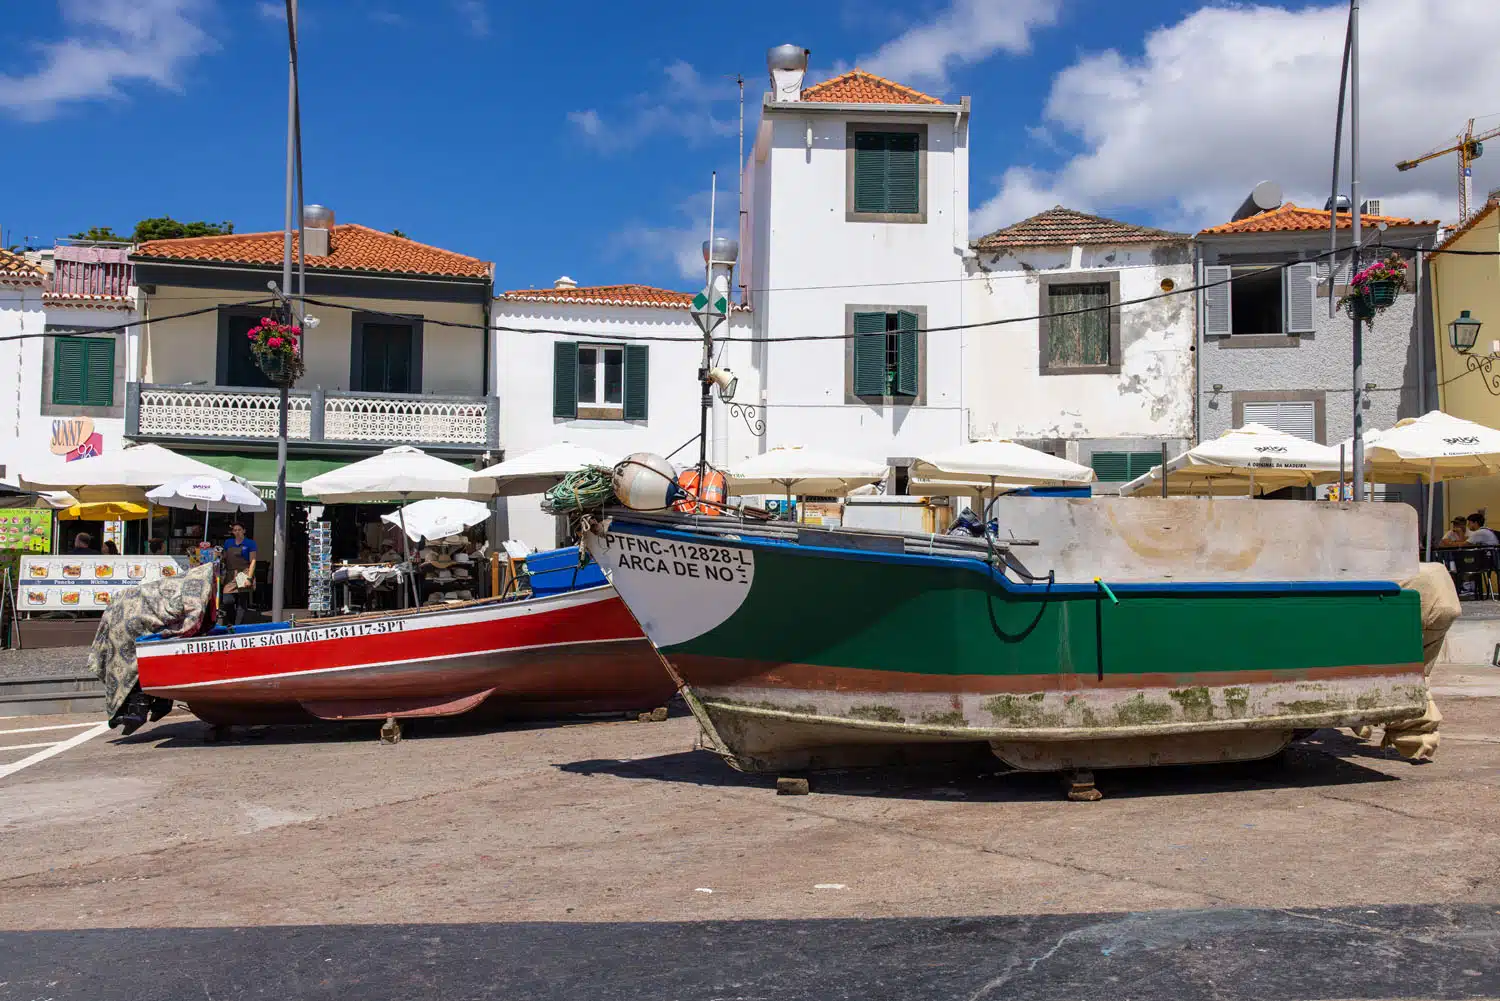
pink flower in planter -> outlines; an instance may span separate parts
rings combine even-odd
[[[283,342],[282,338],[274,336],[267,339],[267,345],[273,348],[277,348],[281,346]]]
[[[302,327],[294,325],[289,328],[290,333],[294,335],[299,335],[302,331]]]
[[[257,335],[256,331],[252,331],[247,334],[248,339],[252,340],[252,341],[256,339]]]

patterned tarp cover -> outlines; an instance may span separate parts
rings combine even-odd
[[[199,566],[180,576],[153,580],[118,594],[104,614],[88,655],[87,668],[104,683],[108,711],[113,717],[138,683],[136,644],[137,638],[154,633],[165,636],[193,635],[212,626],[215,618],[216,576],[217,565],[211,562]]]

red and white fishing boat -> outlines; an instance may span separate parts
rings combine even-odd
[[[444,606],[288,623],[219,628],[194,638],[142,638],[136,648],[140,686],[145,694],[185,702],[194,714],[210,723],[227,724],[444,716],[477,711],[508,717],[535,717],[577,712],[646,711],[664,705],[675,689],[658,656],[612,587],[603,585],[518,600],[491,599]]]

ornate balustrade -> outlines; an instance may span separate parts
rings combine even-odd
[[[335,443],[493,448],[498,445],[498,401],[492,397],[462,397],[403,394],[356,393],[316,390],[289,394],[288,437],[292,440]],[[278,394],[275,390],[243,387],[180,386],[131,383],[127,386],[127,436],[135,439],[253,441],[277,438],[278,430]]]

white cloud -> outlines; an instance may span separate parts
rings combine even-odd
[[[1289,10],[1273,7],[1207,7],[1147,35],[1139,58],[1112,51],[1084,55],[1055,78],[1043,113],[1047,129],[1077,152],[1054,171],[1014,165],[996,180],[997,193],[973,212],[972,231],[981,234],[1053,204],[1104,211],[1187,230],[1227,220],[1255,182],[1269,178],[1281,184],[1288,200],[1321,207],[1327,197],[1346,5]],[[1500,62],[1455,56],[1454,39],[1493,37],[1500,28],[1500,5],[1488,0],[1454,0],[1441,4],[1384,2],[1361,8],[1361,194],[1382,199],[1385,212],[1451,219],[1456,213],[1455,163],[1446,157],[1401,174],[1392,165],[1443,143],[1472,115],[1500,111]],[[1476,164],[1476,197],[1500,179],[1492,160]],[[1479,125],[1500,125],[1492,116]]]
[[[708,237],[710,201],[708,191],[690,197],[677,204],[675,211],[679,224],[662,226],[633,223],[624,227],[611,236],[609,257],[629,257],[637,266],[651,270],[671,268],[682,281],[677,286],[686,289],[700,289],[704,276],[702,244]],[[721,181],[716,207],[715,229],[718,236],[736,237],[737,217],[734,189],[725,190],[723,179],[731,175],[722,169],[719,173]]]
[[[256,7],[257,13],[265,19],[279,21],[285,24],[286,18],[286,6],[284,2],[277,2],[277,0],[258,0]]]
[[[946,89],[949,69],[981,62],[1000,51],[1020,55],[1030,50],[1032,30],[1049,26],[1056,22],[1061,0],[952,0],[951,6],[932,21],[917,25],[857,61],[860,67],[903,83]]]
[[[482,38],[488,36],[491,28],[488,8],[485,0],[454,0],[453,6],[459,15],[465,20],[472,35]]]
[[[569,111],[566,117],[587,141],[599,149],[612,152],[633,146],[654,134],[676,135],[695,145],[717,138],[733,136],[738,128],[737,121],[726,113],[721,119],[715,112],[720,105],[737,100],[738,91],[734,82],[728,78],[707,80],[687,61],[677,60],[663,67],[663,84],[652,92],[637,94],[627,102],[627,108],[618,116],[607,119],[595,109]],[[747,92],[747,102],[754,96]]]
[[[201,0],[61,0],[61,12],[71,34],[58,41],[38,42],[33,45],[40,57],[38,67],[22,75],[0,74],[0,109],[25,120],[38,121],[53,117],[64,104],[75,101],[123,97],[122,84],[141,80],[167,90],[180,90],[180,73],[192,60],[217,46],[198,24],[202,8]]]

